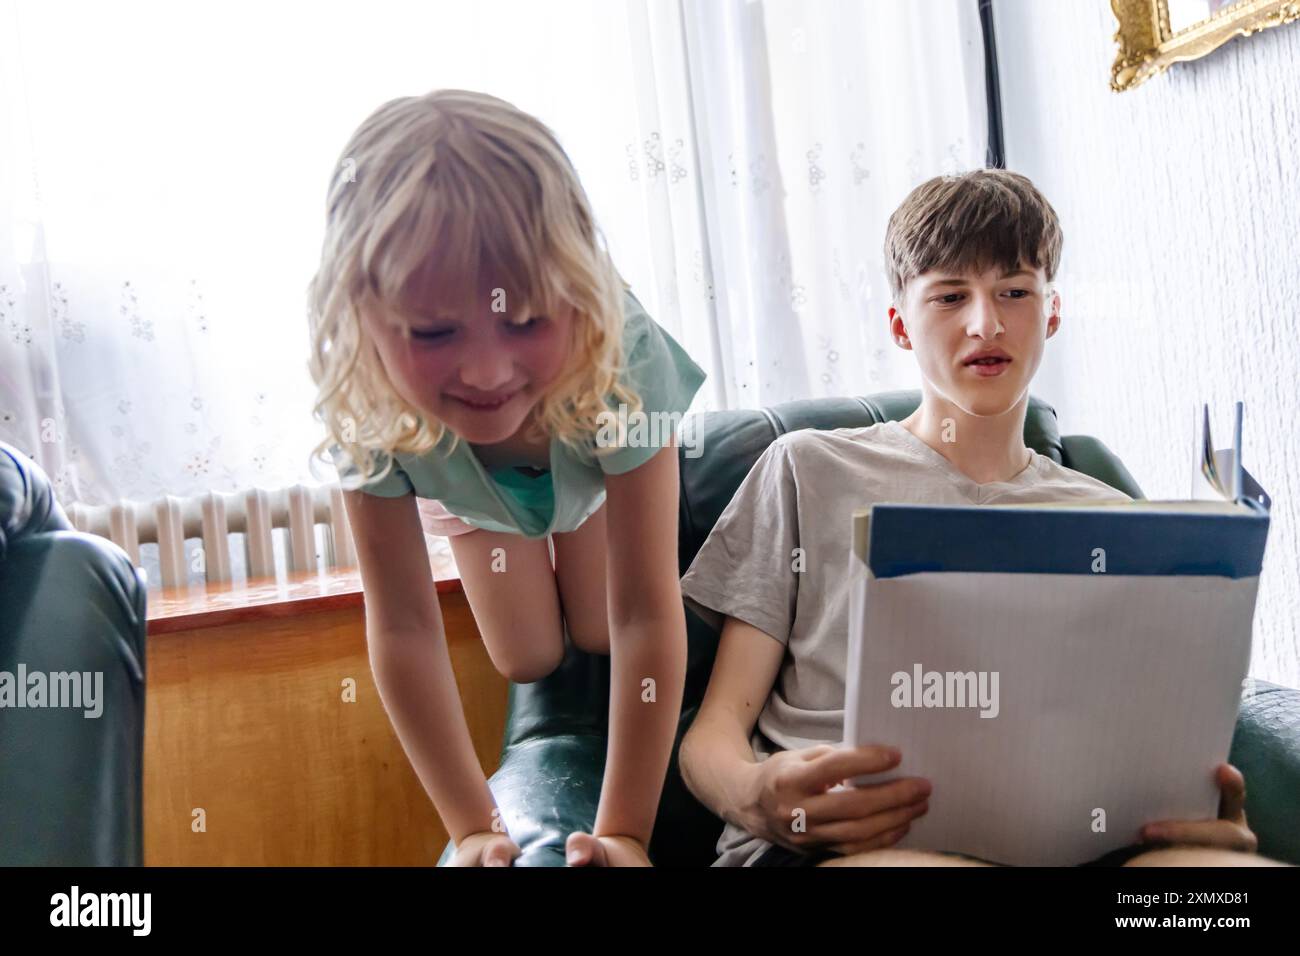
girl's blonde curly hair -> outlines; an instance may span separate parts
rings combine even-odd
[[[436,287],[463,289],[462,302],[438,303],[437,309],[454,312],[471,303],[486,276],[500,288],[512,314],[553,314],[566,306],[575,311],[568,361],[530,415],[531,426],[591,455],[610,451],[592,442],[600,414],[621,403],[639,412],[640,396],[621,382],[624,283],[613,263],[572,164],[552,132],[540,121],[498,98],[469,90],[437,90],[421,96],[396,98],[380,106],[355,132],[342,152],[327,200],[327,220],[320,265],[308,288],[311,351],[309,369],[318,390],[313,415],[329,433],[312,451],[312,464],[334,445],[361,474],[354,486],[389,475],[398,452],[421,456],[438,445],[449,430],[404,400],[395,389],[360,319],[364,312],[408,329],[429,274],[444,278]]]

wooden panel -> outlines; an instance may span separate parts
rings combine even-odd
[[[148,643],[145,754],[145,860],[147,865],[433,865],[446,842],[447,835],[395,736],[371,676],[364,636],[364,607],[355,606],[288,618],[277,617],[156,635]],[[462,592],[440,594],[451,656],[478,756],[488,774],[496,768],[504,727],[508,683],[495,672],[484,649]],[[356,702],[343,701],[343,680],[356,681]],[[192,830],[195,808],[205,811],[206,833]]]

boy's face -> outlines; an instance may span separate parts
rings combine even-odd
[[[1045,340],[1055,334],[1060,322],[1060,297],[1049,289],[1043,269],[1024,264],[1007,274],[1000,266],[984,272],[948,273],[933,269],[914,278],[904,285],[899,306],[889,308],[891,336],[900,347],[915,351],[927,393],[946,400],[972,416],[995,416],[1009,411],[1025,396],[1042,357]]]
[[[475,307],[466,314],[443,314],[433,305],[420,309],[421,316],[411,323],[409,340],[398,327],[367,314],[362,319],[399,394],[420,411],[441,422],[469,444],[495,444],[516,435],[525,424],[532,409],[561,373],[569,354],[572,310],[554,316],[522,316],[504,308],[503,297],[490,288],[474,298]],[[430,295],[429,302],[453,301]]]

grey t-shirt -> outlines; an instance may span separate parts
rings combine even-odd
[[[778,677],[760,714],[750,743],[760,761],[774,752],[842,742],[848,633],[849,569],[853,510],[877,503],[923,503],[945,505],[1005,504],[1128,497],[1102,482],[1061,465],[1030,450],[1029,465],[1009,481],[978,484],[896,421],[863,428],[830,430],[805,429],[780,436],[759,458],[716,524],[681,582],[685,602],[705,620],[720,628],[724,615],[752,624],[787,647]],[[728,823],[717,846],[720,857],[714,865],[748,865],[771,845]]]

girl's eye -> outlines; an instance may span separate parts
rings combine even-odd
[[[515,333],[526,333],[534,330],[544,322],[544,316],[531,316],[522,322],[511,322],[507,323],[508,330]]]
[[[453,329],[426,330],[414,329],[410,329],[410,338],[414,341],[428,344],[442,342],[449,338],[453,333]]]

